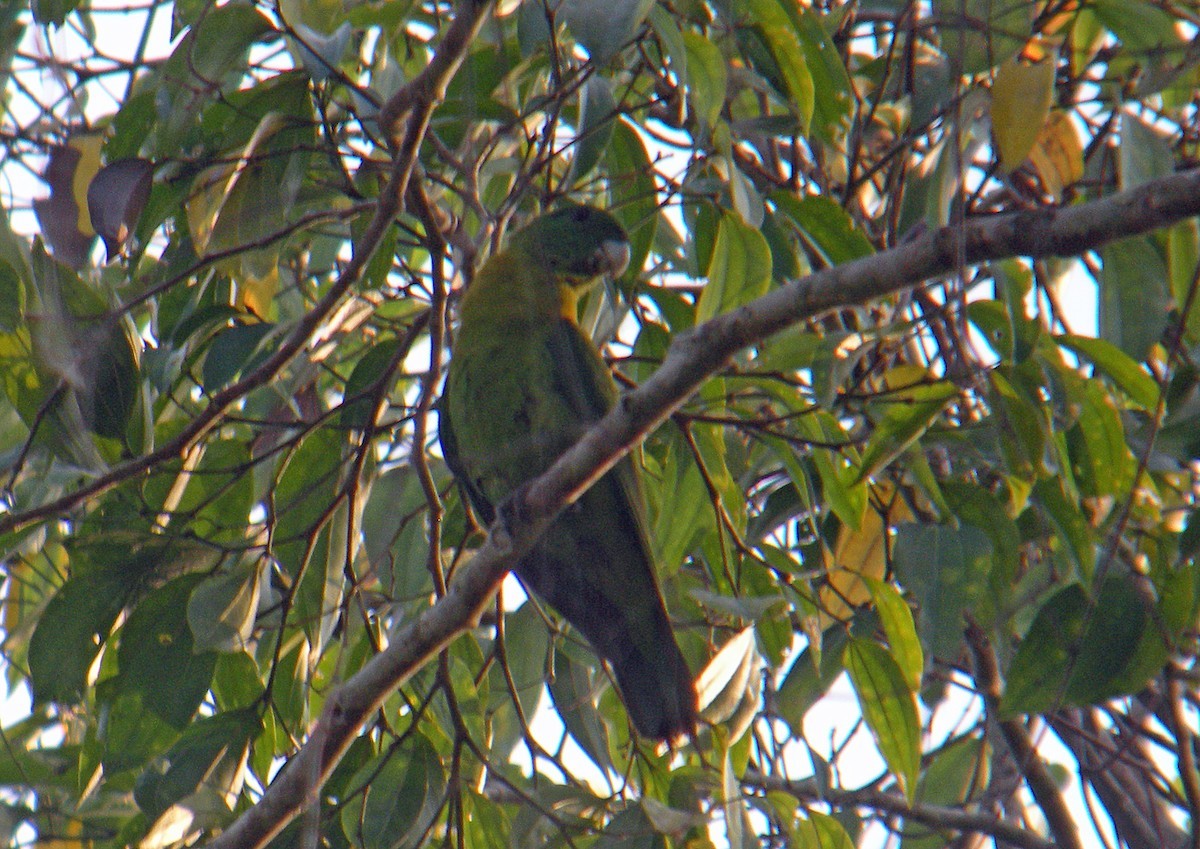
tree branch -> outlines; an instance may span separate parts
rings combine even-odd
[[[988,721],[996,724],[1012,755],[1012,760],[1022,775],[1058,844],[1066,849],[1082,849],[1077,827],[1059,787],[1041,759],[1024,723],[1018,719],[1000,719],[995,712],[1001,696],[1002,685],[994,654],[983,631],[973,623],[966,628],[966,641],[974,659],[976,683],[987,705]]]
[[[60,517],[80,504],[169,459],[184,454],[221,420],[227,410],[249,392],[267,384],[301,351],[332,310],[356,282],[401,208],[433,110],[444,96],[447,84],[461,63],[492,0],[462,0],[443,41],[426,68],[395,94],[381,112],[381,123],[386,112],[391,123],[383,124],[392,136],[399,122],[407,115],[405,135],[394,158],[387,186],[381,192],[372,221],[354,247],[352,256],[327,292],[300,320],[275,351],[256,369],[212,396],[207,407],[171,439],[150,453],[134,458],[62,496],[32,508],[0,516],[0,535],[40,521]]]
[[[765,791],[782,791],[802,802],[823,802],[841,808],[863,808],[903,818],[906,822],[919,823],[934,829],[954,831],[965,834],[976,833],[989,836],[999,843],[1025,849],[1057,849],[1058,844],[991,814],[917,802],[910,805],[902,794],[885,792],[870,788],[847,790],[820,786],[815,779],[789,780],[762,774],[754,770],[748,770],[744,780],[752,786]]]
[[[678,407],[737,351],[820,313],[893,294],[967,264],[1012,257],[1070,256],[1200,214],[1200,169],[1190,169],[1104,199],[1064,209],[1040,210],[969,220],[960,228],[942,228],[894,249],[804,277],[674,339],[662,367],[638,389],[623,396],[618,404],[550,468],[507,502],[482,549],[454,577],[447,594],[395,635],[389,646],[330,695],[325,711],[309,739],[253,807],[210,845],[224,849],[252,849],[263,845],[309,802],[315,801],[320,788],[360,729],[383,700],[435,654],[475,623],[511,564],[530,548],[552,519]]]

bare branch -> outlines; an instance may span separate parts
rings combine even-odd
[[[748,770],[743,780],[751,786],[767,791],[781,791],[807,803],[824,802],[840,808],[862,808],[903,818],[907,822],[919,823],[938,830],[950,830],[965,834],[978,833],[994,838],[998,843],[1024,849],[1056,849],[1058,844],[986,812],[973,812],[960,809],[917,802],[910,805],[902,794],[885,792],[871,788],[847,790],[830,787],[821,787],[815,779],[788,780]]]
[[[994,653],[982,630],[972,622],[967,628],[966,641],[974,659],[976,683],[987,704],[989,722],[995,722],[1012,755],[1013,762],[1022,775],[1058,844],[1067,849],[1082,849],[1077,827],[1059,787],[1041,759],[1024,723],[1018,719],[1001,719],[994,715],[1003,689]]]

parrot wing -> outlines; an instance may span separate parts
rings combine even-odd
[[[566,510],[515,570],[525,584],[554,607],[589,640],[596,652],[609,662],[632,722],[643,736],[670,741],[695,731],[695,691],[690,671],[677,643],[659,590],[639,479],[632,459],[626,456]],[[590,424],[610,409],[618,394],[603,360],[577,327],[564,319],[547,336],[547,352],[555,364],[555,393],[580,421]]]
[[[455,479],[463,489],[480,520],[486,525],[490,525],[495,519],[495,509],[486,496],[473,481],[464,465],[450,413],[449,394],[449,383],[436,406],[439,416],[439,441],[444,458]]]

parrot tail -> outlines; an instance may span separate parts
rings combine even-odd
[[[634,648],[619,655],[608,657],[616,682],[631,721],[640,736],[672,744],[695,734],[697,721],[696,693],[694,682],[685,659],[668,630],[665,639],[656,648],[657,652],[652,658]]]

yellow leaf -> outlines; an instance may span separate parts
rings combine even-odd
[[[992,88],[991,115],[999,162],[1003,171],[1010,172],[1022,164],[1033,147],[1045,122],[1051,106],[1055,74],[1055,62],[1053,58],[1033,64],[1023,64],[1015,57],[1002,64],[996,74]]]
[[[279,280],[278,266],[273,266],[260,276],[252,276],[246,273],[238,283],[238,308],[250,313],[264,321],[268,319],[274,296],[278,292]]]
[[[1059,200],[1064,189],[1080,180],[1084,172],[1083,148],[1070,117],[1062,110],[1055,110],[1048,118],[1029,155],[1047,193]]]
[[[90,183],[101,168],[101,152],[104,140],[100,134],[86,134],[72,137],[67,143],[68,147],[78,151],[80,158],[72,178],[72,194],[78,207],[78,218],[77,229],[86,236],[95,236],[88,209],[87,191]]]
[[[823,628],[835,621],[845,621],[853,614],[853,609],[872,600],[872,590],[864,578],[883,580],[886,574],[888,529],[898,523],[912,520],[914,516],[906,501],[896,493],[893,485],[886,482],[873,487],[873,501],[886,505],[887,524],[878,509],[867,509],[860,529],[856,531],[844,525],[840,530],[833,554],[833,564],[827,566],[826,582],[819,590]]]

